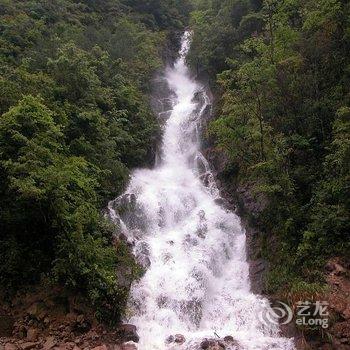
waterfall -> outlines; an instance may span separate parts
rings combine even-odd
[[[143,169],[134,171],[126,192],[110,204],[111,217],[119,224],[124,234],[133,246],[136,258],[145,268],[144,276],[133,284],[129,301],[127,322],[137,325],[140,338],[139,350],[175,349],[200,349],[201,341],[205,338],[231,336],[238,342],[226,347],[234,349],[261,350],[265,349],[294,350],[293,341],[280,337],[278,325],[266,324],[257,316],[270,306],[267,300],[250,292],[249,267],[246,258],[246,238],[239,217],[220,205],[220,196],[208,163],[200,151],[200,130],[201,118],[209,102],[203,87],[192,78],[185,61],[190,45],[190,33],[186,32],[183,38],[179,57],[173,67],[168,67],[164,74],[172,95],[172,107],[170,113],[161,113],[165,117],[163,138],[157,166],[153,169]],[[172,342],[174,334],[182,334],[186,341]]]

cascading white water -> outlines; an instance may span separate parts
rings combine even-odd
[[[136,257],[147,269],[142,279],[133,285],[129,302],[129,317],[127,321],[136,325],[140,336],[139,350],[176,349],[198,349],[203,338],[232,335],[238,342],[242,349],[253,350],[273,349],[280,350],[290,350],[294,348],[291,340],[280,337],[278,327],[272,324],[267,325],[260,321],[258,315],[268,308],[268,301],[250,292],[249,273],[245,248],[245,234],[238,217],[218,204],[219,193],[207,162],[200,152],[198,131],[201,117],[208,103],[203,87],[191,78],[185,59],[190,43],[190,34],[186,33],[183,38],[180,56],[174,66],[166,70],[165,77],[174,94],[172,110],[165,124],[159,165],[153,170],[142,169],[134,172],[126,193],[110,203],[111,217],[119,222],[124,233],[133,243]],[[186,339],[185,344],[166,343],[166,339],[173,334],[182,334]],[[198,94],[202,95],[202,102],[198,101]]]

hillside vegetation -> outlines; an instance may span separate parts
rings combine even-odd
[[[189,8],[187,1],[159,0],[146,1],[122,0],[83,1],[61,0],[34,0],[22,1],[0,0],[0,251],[0,283],[9,294],[28,284],[36,284],[43,280],[82,292],[95,308],[102,319],[115,321],[124,309],[128,288],[117,280],[116,270],[126,266],[130,276],[123,276],[130,280],[140,274],[139,270],[123,243],[113,246],[113,229],[103,217],[101,209],[106,206],[107,200],[117,196],[127,181],[130,168],[151,163],[153,151],[159,131],[158,124],[150,110],[147,97],[152,73],[162,65],[162,52],[170,35],[184,27]]]
[[[255,220],[264,233],[262,256],[270,261],[272,269],[268,279],[267,291],[287,291],[316,290],[323,282],[321,271],[326,260],[333,256],[349,257],[350,247],[350,192],[350,11],[350,3],[344,0],[264,0],[197,0],[191,21],[195,36],[189,61],[197,72],[209,72],[211,84],[219,97],[215,121],[211,122],[210,133],[215,138],[217,149],[227,155],[229,160],[225,170],[226,180],[239,186],[248,186],[257,198],[267,198],[268,205]]]

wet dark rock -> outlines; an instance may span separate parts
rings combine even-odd
[[[225,336],[224,339],[225,342],[234,342],[235,341],[233,337],[231,336]]]
[[[231,349],[233,345],[235,348],[235,350],[241,350],[242,348],[238,341],[235,339],[233,338],[235,337],[228,335],[230,336],[225,336],[224,339],[224,343],[230,347]]]
[[[200,180],[201,180],[205,187],[209,187],[209,186],[211,182],[212,178],[210,173],[206,173],[200,176]]]
[[[150,257],[149,259],[150,253],[150,249],[149,245],[145,242],[142,241],[138,243],[135,250],[136,259],[137,263],[143,267],[143,268],[148,269],[151,264]]]
[[[147,228],[147,218],[142,209],[138,203],[135,194],[124,194],[113,201],[112,206],[113,208],[123,221],[128,228],[132,230],[135,229],[139,229],[143,231]]]
[[[197,114],[202,111],[201,118],[202,122],[200,126],[203,128],[206,127],[206,122],[210,120],[212,116],[212,105],[210,96],[211,94],[208,88],[203,87],[202,89],[195,94],[192,100],[192,101],[196,103],[198,107],[196,109],[193,113]],[[203,129],[202,132],[204,131]]]
[[[150,254],[150,247],[148,243],[143,241],[141,242],[139,242],[136,248],[136,254],[141,254],[149,256]]]
[[[201,346],[201,349],[206,350],[221,350],[226,349],[226,347],[224,343],[220,340],[214,339],[207,339],[203,340],[200,346]]]
[[[170,344],[174,342],[175,341],[175,337],[172,335],[171,335],[167,337],[165,341],[166,344]]]
[[[262,259],[258,259],[249,262],[249,270],[251,285],[251,289],[254,293],[258,294],[262,294],[264,292],[265,280],[266,273],[268,269],[268,264],[266,260]]]
[[[204,175],[205,173],[206,175],[207,169],[206,164],[204,162],[202,158],[198,157],[196,159],[197,169],[200,176]]]
[[[181,334],[176,334],[175,337],[174,342],[181,345],[182,344],[186,342],[186,341],[185,337]]]
[[[134,325],[128,324],[124,324],[120,326],[119,326],[116,332],[117,336],[122,340],[125,342],[127,342],[131,341],[137,343],[139,342],[139,337],[137,333],[137,327]]]
[[[198,104],[204,104],[205,102],[203,93],[205,92],[201,91],[197,91],[194,95],[193,99],[191,100],[194,102]]]
[[[145,269],[148,269],[150,267],[151,263],[151,261],[149,257],[147,256],[137,256],[136,258],[136,262]]]
[[[209,349],[210,345],[211,345],[211,341],[207,339],[206,339],[203,341],[202,342],[200,346],[201,346],[201,349],[205,350]]]
[[[167,344],[175,343],[181,345],[186,342],[186,341],[185,337],[181,334],[176,334],[175,336],[173,335],[168,336],[165,341],[166,345]]]
[[[215,199],[215,203],[222,207],[226,209],[228,209],[232,211],[236,211],[237,209],[236,205],[232,203],[230,203],[227,199],[220,197]]]
[[[117,246],[119,242],[119,241],[123,241],[127,246],[129,249],[133,249],[135,247],[136,241],[132,234],[134,233],[131,231],[127,231],[129,232],[119,232],[116,236],[114,241]]]
[[[171,90],[166,79],[164,75],[160,73],[156,75],[152,82],[151,106],[155,114],[159,115],[160,119],[162,118],[164,113],[172,110],[173,106],[173,100],[172,98],[174,93]]]
[[[196,231],[197,234],[199,238],[204,239],[206,238],[206,233],[207,229],[205,225],[205,228],[201,228]]]

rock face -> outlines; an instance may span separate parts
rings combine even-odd
[[[253,189],[256,184],[252,182],[240,183],[237,181],[238,170],[231,166],[228,156],[221,151],[216,149],[214,145],[215,141],[209,138],[204,141],[204,147],[203,154],[210,164],[219,189],[221,197],[220,204],[230,210],[238,213],[242,220],[242,223],[246,231],[247,241],[247,254],[250,265],[250,274],[253,292],[260,294],[264,294],[264,286],[265,276],[268,271],[268,266],[267,262],[262,260],[261,254],[263,234],[259,228],[259,216],[269,203],[264,195],[256,196]],[[207,122],[212,118],[208,115]]]
[[[265,280],[266,273],[268,269],[268,264],[266,260],[262,259],[259,259],[255,260],[251,260],[250,263],[249,268],[251,285],[251,289],[254,293],[259,294],[263,294],[264,292]]]
[[[232,211],[236,211],[240,216],[244,227],[246,231],[247,243],[247,256],[250,266],[250,275],[252,291],[257,294],[265,294],[264,286],[266,278],[265,277],[268,271],[268,265],[267,261],[261,258],[261,253],[263,237],[263,233],[259,229],[259,223],[258,219],[260,214],[267,207],[267,200],[264,196],[256,197],[253,193],[254,183],[238,184],[236,177],[236,170],[228,168],[229,160],[225,155],[218,151],[211,145],[209,139],[208,147],[203,153],[213,168],[215,177],[217,181],[222,199],[220,204]]]
[[[125,194],[117,198],[113,201],[111,203],[112,208],[117,212],[127,227],[131,230],[140,230],[142,231],[146,229],[148,223],[147,218],[144,213],[144,212],[137,201],[135,194]],[[132,246],[134,242],[133,242],[131,237],[124,237],[127,243]]]
[[[249,183],[243,184],[239,184],[236,190],[238,195],[240,199],[241,205],[245,210],[250,215],[251,219],[258,221],[260,215],[266,208],[268,204],[267,198],[263,195],[258,195],[260,196],[255,195],[253,190],[255,183]]]

